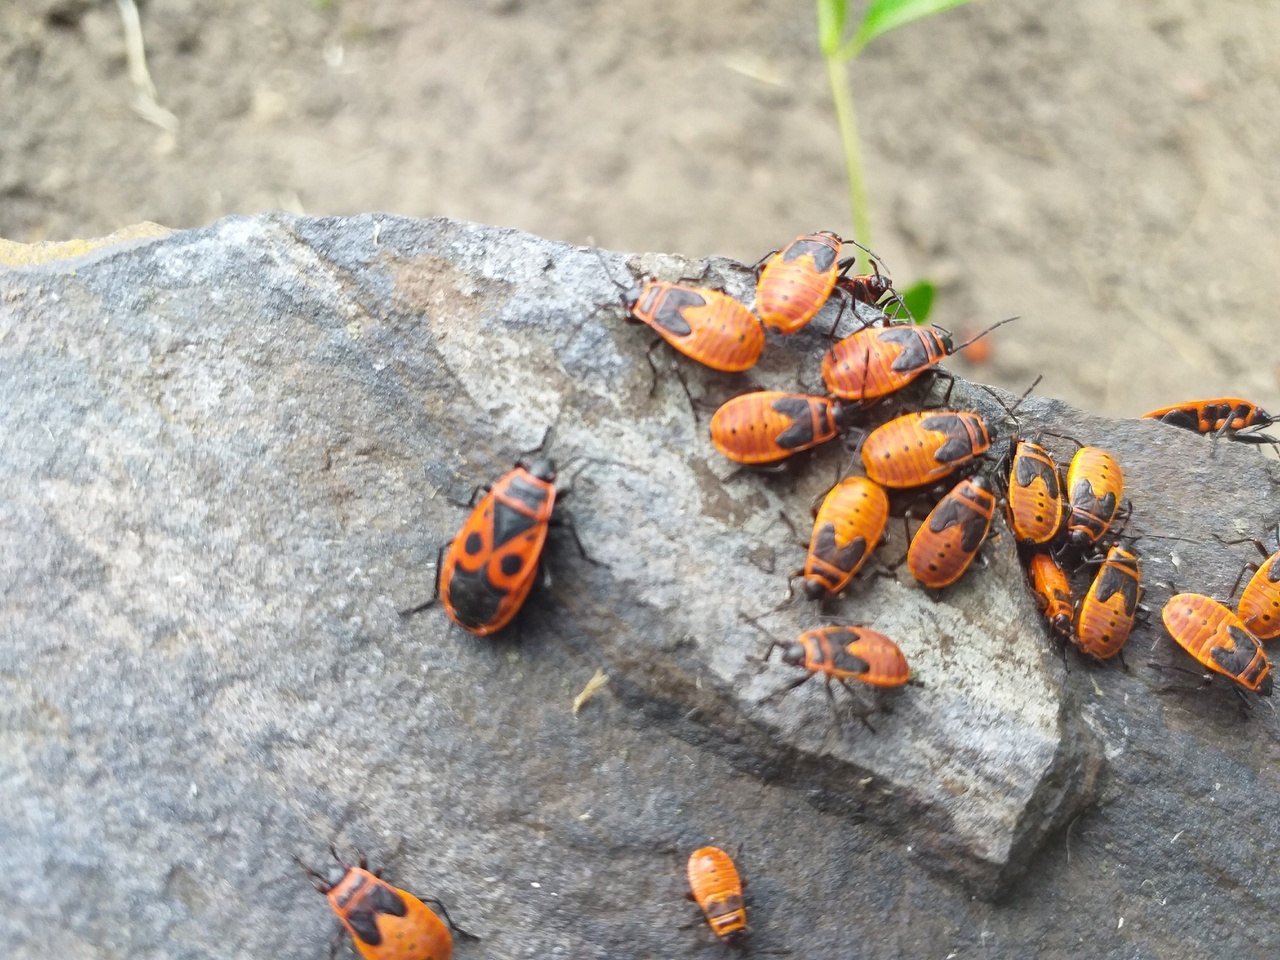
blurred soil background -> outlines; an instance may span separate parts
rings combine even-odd
[[[547,237],[622,250],[727,255],[748,262],[814,228],[852,234],[842,158],[811,0],[217,0],[142,0],[138,6],[158,103],[177,121],[166,128],[135,113],[120,10],[112,0],[9,0],[0,7],[0,236],[23,242],[97,236],[144,219],[183,229],[229,214],[274,209],[335,215],[377,210],[424,217],[444,215],[525,229]],[[876,230],[873,242],[901,288],[926,275],[941,285],[933,320],[969,333],[1014,313],[1023,319],[1000,330],[984,369],[964,372],[1019,390],[1044,373],[1039,390],[1096,411],[1127,416],[1191,397],[1238,393],[1280,413],[1280,238],[1280,9],[1266,0],[979,1],[878,39],[851,68]]]

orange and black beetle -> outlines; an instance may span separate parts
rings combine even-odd
[[[1227,397],[1192,401],[1155,410],[1142,415],[1170,425],[1208,435],[1225,436],[1244,442],[1277,444],[1277,439],[1261,432],[1278,420],[1250,401],[1239,398]]]
[[[1062,525],[1064,512],[1064,498],[1057,466],[1046,449],[1034,439],[1016,437],[1007,460],[1009,468],[1006,492],[1006,509],[1009,525],[1017,542],[1039,546],[1049,543],[1054,539]]]
[[[889,499],[883,489],[865,477],[853,476],[844,479],[829,491],[815,515],[812,535],[804,568],[792,574],[792,579],[803,575],[805,594],[811,599],[822,600],[838,595],[865,564],[883,536],[889,513]]]
[[[1069,544],[1075,548],[1087,547],[1097,542],[1109,529],[1119,509],[1124,489],[1124,476],[1119,464],[1108,452],[1098,447],[1082,446],[1075,454],[1068,469],[1067,480],[1068,510],[1065,527]]]
[[[862,444],[861,455],[866,475],[880,485],[889,488],[905,488],[929,485],[953,473],[991,448],[993,433],[981,415],[975,412],[936,410],[911,412],[889,421],[869,433]]]
[[[736,867],[731,857],[721,849],[708,846],[694,851],[688,860],[687,873],[691,892],[689,896],[702,910],[715,935],[727,946],[742,947],[748,932],[743,894],[743,885]]]
[[[991,484],[983,475],[963,479],[937,503],[913,536],[906,558],[908,567],[913,577],[924,586],[936,589],[947,587],[960,579],[972,563],[989,532],[997,506],[997,500]]]
[[[361,855],[358,867],[343,863],[331,845],[330,849],[337,865],[328,875],[323,875],[299,861],[315,889],[326,896],[330,906],[351,938],[356,949],[365,960],[451,960],[453,949],[452,931],[467,939],[479,939],[454,925],[442,903],[434,898],[419,898],[384,881],[374,872],[370,872],[365,858]],[[444,917],[443,921],[428,905],[433,904]]]
[[[765,335],[759,319],[737,300],[721,291],[665,281],[650,280],[641,287],[630,290],[623,297],[631,319],[648,325],[676,350],[709,368],[727,372],[741,372],[755,365],[764,349]]]
[[[1143,592],[1141,585],[1141,560],[1136,554],[1119,545],[1113,545],[1108,552],[1088,591],[1079,601],[1076,612],[1072,640],[1080,651],[1100,661],[1109,659],[1120,653],[1133,628]]]
[[[1004,320],[956,348],[949,332],[937,327],[920,327],[909,324],[895,324],[885,327],[864,328],[837,342],[823,357],[822,368],[823,380],[831,394],[841,399],[861,401],[873,400],[898,391],[950,355],[964,348],[1009,320]]]
[[[1255,545],[1264,558],[1260,564],[1247,564],[1231,593],[1238,587],[1244,573],[1253,570],[1253,575],[1246,585],[1237,607],[1238,614],[1252,634],[1262,640],[1272,639],[1280,635],[1280,529],[1276,529],[1278,551],[1270,554],[1265,544],[1261,540],[1225,541],[1231,543],[1251,542]]]
[[[774,463],[830,440],[849,425],[857,411],[856,407],[820,396],[762,390],[741,395],[726,402],[714,413],[710,426],[711,439],[717,450],[728,459],[747,465]]]
[[[1259,641],[1245,626],[1242,620],[1226,606],[1206,596],[1190,593],[1182,593],[1171,597],[1162,610],[1162,618],[1166,628],[1175,641],[1207,668],[1230,678],[1244,688],[1264,696],[1271,696],[1273,684],[1269,671],[1270,666]]]
[[[774,254],[759,272],[755,308],[760,318],[767,327],[783,334],[793,334],[808,324],[827,302],[836,284],[841,267],[838,259],[843,240],[832,232],[822,231],[814,234],[799,237],[781,251]]]
[[[406,617],[432,606],[439,599],[451,620],[477,636],[488,636],[507,626],[519,611],[534,584],[556,500],[556,471],[553,462],[545,458],[525,459],[495,483],[475,507],[453,540],[441,549],[437,565],[436,594],[425,603],[401,613]]]
[[[1048,623],[1052,632],[1065,640],[1071,638],[1074,613],[1074,607],[1068,579],[1060,564],[1047,552],[1040,552],[1031,556],[1027,563],[1027,573],[1038,607]]]
[[[771,699],[799,686],[818,674],[824,675],[829,693],[832,679],[848,688],[848,681],[853,680],[875,687],[898,687],[907,684],[912,676],[907,660],[895,642],[885,635],[861,626],[831,625],[802,632],[791,644],[772,641],[765,655],[766,661],[775,647],[781,648],[783,663],[804,668],[808,672],[765,699]]]

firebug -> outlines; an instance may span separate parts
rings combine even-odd
[[[763,390],[740,395],[722,405],[713,416],[710,426],[711,439],[717,450],[731,461],[750,465],[774,463],[830,440],[849,426],[857,412],[856,407],[818,396]]]
[[[866,475],[880,486],[897,489],[929,485],[948,476],[990,449],[993,433],[980,413],[966,411],[926,410],[904,414],[872,430],[863,441],[861,455]]]
[[[1209,597],[1191,593],[1182,593],[1171,597],[1162,610],[1162,618],[1166,628],[1175,641],[1207,668],[1228,677],[1244,688],[1264,696],[1271,696],[1273,686],[1269,663],[1259,641],[1245,626],[1244,622],[1226,606]]]
[[[883,489],[865,477],[851,476],[841,481],[830,490],[816,512],[811,539],[804,568],[792,574],[792,578],[804,576],[804,593],[811,599],[824,599],[838,595],[865,564],[883,536],[889,513],[889,499]]]
[[[713,932],[726,946],[743,947],[748,933],[742,881],[732,858],[720,848],[708,846],[694,851],[688,860],[687,871],[691,892],[689,896],[702,910]]]
[[[343,863],[331,845],[336,865],[326,876],[299,862],[315,889],[326,896],[330,906],[351,938],[356,949],[365,960],[451,960],[453,949],[452,932],[466,939],[479,939],[454,925],[441,901],[434,898],[419,898],[382,880],[377,872],[370,872],[365,858],[361,855],[358,867]],[[444,921],[426,904],[431,904],[445,917]]]
[[[935,505],[913,537],[907,555],[907,565],[913,577],[924,586],[936,589],[947,587],[960,579],[972,563],[989,532],[997,506],[997,500],[991,484],[983,475],[962,480]]]

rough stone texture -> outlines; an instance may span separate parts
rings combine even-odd
[[[837,732],[819,682],[759,706],[795,669],[758,661],[765,640],[738,617],[775,607],[801,554],[778,511],[799,527],[845,457],[834,444],[780,478],[729,474],[672,375],[649,397],[648,332],[596,307],[617,296],[595,252],[472,224],[372,216],[321,221],[271,215],[100,249],[79,258],[0,272],[0,586],[1,865],[12,879],[0,937],[19,957],[320,957],[332,918],[290,857],[322,861],[327,840],[365,848],[405,888],[441,897],[482,942],[458,947],[458,957],[698,957],[711,935],[687,924],[682,854],[711,841],[742,852],[758,945],[816,957],[1079,955],[1130,957],[1274,956],[1280,949],[1278,721],[1269,702],[1242,716],[1225,685],[1158,693],[1187,661],[1158,628],[1168,584],[1224,595],[1251,548],[1222,546],[1213,536],[1259,535],[1276,521],[1280,471],[1268,453],[1147,422],[1099,420],[1042,397],[1027,401],[1020,418],[1112,449],[1127,471],[1135,534],[1177,535],[1189,541],[1143,540],[1152,620],[1130,640],[1127,671],[1060,658],[1036,618],[1006,536],[988,549],[991,563],[936,599],[892,577],[868,578],[827,611],[897,637],[925,685],[892,696],[874,734],[851,722]],[[509,635],[477,641],[432,609],[405,622],[396,611],[431,595],[435,552],[465,516],[456,503],[538,443],[549,425],[579,536],[602,567],[583,562],[568,535],[553,532],[544,586]],[[816,384],[820,334],[771,341],[760,369],[742,378],[683,368],[693,391],[713,403],[746,385]],[[609,271],[709,277],[743,294],[751,280],[738,264],[608,255]],[[816,621],[818,610],[799,603],[762,621],[783,638]],[[598,666],[612,682],[574,718],[569,704]],[[1003,417],[990,395],[959,383],[954,400]]]

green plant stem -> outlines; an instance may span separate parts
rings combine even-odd
[[[849,85],[845,62],[828,55],[826,59],[839,130],[845,156],[854,227],[854,240],[866,247],[871,247],[870,221],[854,107]],[[869,259],[866,253],[858,250],[856,272],[865,274],[869,269]]]

